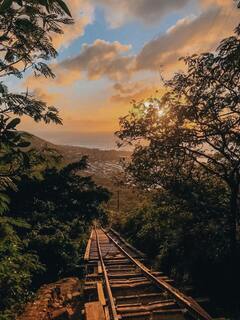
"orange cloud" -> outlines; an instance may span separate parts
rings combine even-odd
[[[71,42],[80,37],[84,34],[85,27],[89,24],[92,23],[94,14],[94,8],[90,3],[88,0],[68,0],[66,1],[71,12],[72,16],[74,20],[74,24],[69,25],[65,25],[63,28],[64,34],[54,34],[53,37],[53,43],[54,47],[59,48],[63,46],[68,46]]]
[[[152,24],[158,22],[163,17],[169,13],[169,12],[178,10],[184,7],[190,0],[152,0],[123,0],[119,1],[111,0],[92,0],[92,3],[103,6],[105,13],[106,18],[109,23],[111,27],[118,27],[123,24],[130,21],[135,20],[139,20],[147,24]]]
[[[117,42],[110,43],[106,41],[98,39],[92,45],[84,45],[79,55],[60,64],[60,67],[69,71],[72,79],[72,71],[77,78],[76,70],[81,74],[85,72],[90,80],[98,79],[102,77],[106,77],[112,80],[128,79],[134,74],[143,70],[149,70],[153,72],[160,71],[163,66],[166,76],[171,75],[171,72],[184,67],[182,63],[178,59],[183,56],[214,50],[222,38],[232,34],[234,27],[239,23],[239,12],[234,7],[233,2],[218,0],[213,7],[213,0],[202,0],[203,11],[197,16],[188,16],[180,20],[174,25],[168,29],[166,33],[145,44],[140,53],[136,55],[126,55],[129,51],[130,47]],[[110,2],[104,0],[103,3],[108,3],[111,8]]]
[[[51,93],[51,94],[45,91],[44,92],[41,88],[37,88],[33,90],[33,95],[39,99],[43,101],[48,101],[46,102],[50,105],[55,104],[59,96],[57,94]]]
[[[134,57],[125,54],[130,50],[131,46],[122,44],[117,41],[111,43],[100,39],[96,39],[92,45],[86,44],[83,45],[80,54],[75,57],[71,59],[67,59],[60,64],[59,67],[70,71],[77,70],[81,72],[85,72],[89,80],[95,80],[105,76],[113,80],[117,80],[128,77],[132,73],[134,69]]]
[[[230,16],[226,6],[222,7],[215,5],[215,7],[210,6],[197,17],[187,17],[178,21],[175,25],[170,28],[166,34],[162,35],[146,44],[137,57],[137,69],[155,70],[163,65],[167,71],[176,70],[176,66],[178,66],[178,58],[182,56],[190,55],[194,53],[199,53],[214,50],[222,38],[233,34],[233,30],[239,21],[239,13],[236,9]]]
[[[129,104],[132,100],[138,101],[151,97],[159,95],[159,91],[162,90],[159,82],[159,86],[155,83],[146,84],[146,82],[144,81],[135,81],[137,82],[115,83],[113,87],[114,91],[114,92],[111,98],[111,101],[118,104]]]
[[[132,100],[141,100],[155,95],[157,89],[162,90],[154,77],[161,65],[166,76],[184,66],[177,60],[180,56],[214,50],[221,39],[233,34],[233,30],[239,21],[239,15],[240,11],[234,8],[234,2],[226,0],[200,0],[202,11],[198,16],[189,16],[180,20],[164,34],[145,44],[140,52],[136,56],[130,53],[131,46],[124,45],[119,42],[109,42],[99,39],[91,44],[85,44],[77,56],[66,60],[59,64],[52,65],[56,75],[56,80],[47,80],[43,78],[27,78],[26,83],[31,89],[35,89],[35,93],[50,104],[59,105],[61,109],[61,116],[64,120],[64,125],[60,128],[51,125],[51,130],[55,132],[65,131],[78,132],[112,132],[117,130],[119,117],[125,115],[132,106],[128,103]],[[72,35],[67,36],[62,43],[66,44],[76,38],[78,33],[74,31]],[[113,82],[109,86],[109,81],[93,81],[91,92],[89,81],[103,78]],[[80,78],[82,82],[77,90],[71,85]],[[47,130],[41,123],[35,130]],[[28,122],[28,128],[36,126]],[[87,83],[89,93],[84,91]],[[78,0],[72,2],[78,7]],[[94,121],[88,114],[94,114]],[[141,80],[148,75],[147,80]]]

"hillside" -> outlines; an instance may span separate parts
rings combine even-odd
[[[107,208],[116,210],[117,206],[117,194],[119,194],[120,202],[120,211],[130,211],[134,207],[138,206],[143,201],[142,196],[140,196],[137,190],[125,186],[119,187],[115,185],[114,180],[117,176],[121,175],[122,169],[120,162],[122,159],[130,160],[131,152],[127,151],[93,149],[84,147],[64,145],[57,145],[47,141],[26,132],[26,139],[31,142],[31,147],[40,150],[44,148],[50,148],[56,150],[63,158],[63,162],[68,163],[78,161],[82,156],[87,155],[89,160],[88,168],[84,172],[85,174],[93,176],[93,179],[99,184],[107,188],[113,193],[112,197]]]
[[[57,150],[63,156],[66,161],[74,161],[79,159],[83,155],[88,155],[91,161],[117,161],[121,158],[129,158],[132,153],[128,151],[108,150],[103,150],[95,148],[89,148],[77,146],[61,145],[54,144],[31,134],[26,133],[26,137],[30,140],[34,148],[39,149],[46,147],[52,148]]]

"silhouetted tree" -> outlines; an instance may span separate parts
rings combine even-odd
[[[136,147],[132,157],[132,162],[128,167],[135,180],[147,187],[157,187],[162,186],[168,189],[171,182],[181,181],[181,179],[187,179],[198,171],[198,167],[202,168],[209,174],[215,176],[225,182],[229,189],[230,197],[230,207],[228,223],[231,252],[235,257],[236,249],[236,229],[239,216],[238,202],[240,179],[240,28],[237,27],[235,35],[223,40],[215,53],[207,53],[184,58],[187,68],[187,72],[179,72],[170,80],[165,82],[167,93],[158,99],[149,99],[145,102],[135,103],[134,107],[130,114],[120,120],[121,129],[116,135],[125,143],[135,143]]]
[[[8,186],[14,185],[12,179],[17,168],[27,166],[28,159],[27,158],[28,154],[23,154],[21,148],[26,147],[30,144],[25,141],[21,134],[16,128],[20,122],[20,118],[14,118],[14,115],[19,116],[28,115],[36,121],[53,122],[57,124],[61,123],[57,109],[36,98],[27,92],[23,94],[9,92],[5,80],[10,76],[21,78],[26,71],[30,69],[34,72],[35,76],[55,77],[49,66],[44,62],[56,57],[58,53],[52,44],[52,36],[57,33],[63,33],[62,29],[62,25],[72,23],[71,15],[64,1],[60,0],[43,0],[39,1],[31,0],[26,1],[22,0],[2,0],[0,4],[0,50],[1,54],[0,61],[0,77],[2,80],[0,83],[0,193],[0,210],[3,211],[6,207],[8,200],[2,191]]]
[[[100,207],[101,203],[108,201],[110,196],[108,190],[95,184],[91,177],[79,175],[87,166],[87,158],[84,157],[77,162],[72,163],[60,169],[55,168],[45,169],[42,173],[41,179],[25,175],[21,176],[21,181],[17,184],[18,190],[9,193],[10,198],[12,199],[9,214],[18,217],[25,218],[26,220],[38,222],[39,217],[34,214],[37,212],[48,216],[52,216],[63,222],[70,221],[76,218],[81,218],[85,223],[101,218],[104,214]]]

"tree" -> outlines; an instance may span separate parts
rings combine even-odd
[[[197,172],[199,168],[203,168],[207,174],[217,177],[227,185],[229,190],[229,202],[230,206],[228,222],[231,253],[235,258],[236,250],[236,243],[237,223],[239,216],[238,202],[240,179],[240,27],[237,26],[235,35],[222,41],[215,53],[206,53],[183,58],[188,71],[177,73],[170,81],[165,81],[166,93],[158,99],[154,98],[135,104],[130,114],[120,120],[121,129],[116,135],[125,143],[132,143],[136,146],[133,154],[132,161],[128,168],[135,180],[147,187],[159,187],[170,188],[172,182],[185,180]]]
[[[17,191],[9,190],[8,195],[11,201],[7,215],[14,219],[21,219],[30,225],[30,231],[23,236],[27,240],[28,246],[28,251],[37,253],[40,262],[45,266],[45,272],[34,278],[34,287],[57,280],[60,277],[67,276],[80,275],[80,264],[86,244],[88,230],[94,219],[105,220],[106,216],[101,206],[103,203],[108,201],[110,194],[107,189],[96,185],[90,176],[85,176],[80,172],[85,169],[87,165],[87,160],[84,156],[79,162],[69,164],[60,169],[54,168],[45,168],[42,172],[41,177],[33,177],[23,174],[17,183]]]
[[[63,0],[0,0],[0,77],[2,81],[0,81],[0,214],[6,213],[10,202],[10,197],[5,193],[10,189],[17,192],[16,185],[20,173],[29,174],[33,166],[37,166],[41,162],[46,159],[45,155],[29,148],[30,143],[25,141],[25,136],[16,129],[22,116],[30,116],[35,122],[43,121],[47,123],[52,122],[61,125],[61,121],[57,109],[36,98],[27,91],[23,93],[10,92],[6,80],[10,77],[21,78],[26,71],[33,71],[35,76],[55,77],[53,73],[46,63],[50,59],[56,57],[57,53],[52,44],[52,36],[56,33],[62,33],[62,25],[72,23],[71,15],[68,8]],[[38,256],[31,253],[27,248],[28,240],[24,239],[22,229],[31,227],[24,222],[4,216],[0,220],[0,314],[1,319],[14,319],[21,306],[29,297],[33,278],[39,271],[43,271],[43,266],[39,263]]]
[[[17,234],[15,229],[27,230],[31,227],[23,221],[14,219],[8,219],[4,217],[0,217],[0,319],[13,319],[12,314],[18,312],[21,307],[21,303],[24,303],[32,296],[28,289],[32,281],[33,275],[42,272],[44,269],[43,265],[39,262],[38,256],[30,252],[26,252],[26,242],[21,240]]]
[[[77,162],[69,164],[60,169],[54,168],[48,168],[43,170],[41,178],[31,177],[27,175],[23,174],[17,186],[18,190],[9,192],[8,195],[12,200],[9,211],[9,214],[15,217],[20,217],[30,221],[39,220],[39,216],[36,216],[36,212],[40,214],[47,214],[63,222],[70,221],[76,218],[81,219],[87,223],[95,219],[101,219],[103,215],[100,205],[109,200],[110,194],[107,189],[96,185],[90,176],[83,176],[80,174],[87,166],[87,158],[83,157]]]
[[[17,168],[23,167],[28,162],[27,157],[29,154],[21,152],[21,148],[28,146],[20,132],[17,132],[16,128],[20,121],[18,117],[24,115],[33,118],[36,122],[43,121],[46,123],[53,122],[57,124],[61,124],[61,120],[59,116],[58,111],[55,107],[49,106],[44,102],[37,99],[28,92],[24,93],[15,93],[9,92],[7,85],[3,82],[10,76],[21,78],[26,71],[31,69],[36,76],[55,77],[49,66],[44,62],[56,57],[57,53],[52,44],[52,36],[56,33],[63,33],[61,26],[73,22],[69,10],[64,1],[60,0],[43,0],[39,1],[33,0],[2,0],[0,4],[0,50],[1,54],[0,63],[0,77],[4,80],[0,82],[0,193],[0,210],[3,211],[6,207],[8,201],[3,193],[5,187],[13,185],[12,177],[15,177],[11,168],[17,164]],[[10,173],[6,172],[10,167]]]
[[[36,76],[44,75],[46,77],[55,77],[50,68],[44,61],[48,61],[57,56],[57,50],[53,47],[51,36],[55,33],[63,33],[60,25],[72,23],[74,21],[67,16],[71,15],[65,3],[61,0],[44,0],[40,1],[30,0],[26,1],[22,0],[3,0],[0,7],[0,28],[1,32],[0,37],[1,42],[0,47],[1,56],[0,63],[0,75],[4,80],[9,75],[21,78],[27,70],[32,69]],[[56,108],[48,106],[43,102],[33,98],[28,92],[21,94],[9,93],[6,85],[1,82],[0,88],[1,98],[1,104],[0,115],[7,117],[11,113],[19,115],[27,115],[31,117],[36,121],[40,121],[61,123]]]

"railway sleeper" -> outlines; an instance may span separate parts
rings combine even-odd
[[[142,284],[151,285],[149,284],[153,285],[152,281],[151,281],[146,277],[138,277],[140,278],[128,279],[124,279],[110,280],[111,287],[112,286],[114,286],[119,285],[121,286],[132,285]],[[169,279],[167,280],[163,280],[169,283],[173,281]]]
[[[159,289],[148,282],[140,282],[142,283],[128,284],[113,284],[112,283],[111,288],[115,297],[119,295],[121,296],[127,293],[127,294],[131,295],[139,293],[140,289],[142,292],[143,293],[159,293]]]
[[[112,266],[110,265],[106,266],[106,268],[109,272],[112,271],[120,271],[118,270],[122,271],[126,270],[127,271],[135,271],[139,270],[140,272],[140,269],[136,266],[132,264],[126,265],[122,265],[121,264]]]
[[[106,268],[109,268],[116,269],[120,267],[124,268],[125,266],[125,268],[129,267],[133,267],[137,268],[136,267],[133,263],[129,262],[125,263],[123,263],[109,264],[111,263],[105,264]]]
[[[114,265],[123,264],[132,263],[131,260],[128,259],[128,258],[125,258],[121,259],[115,260],[117,259],[110,260],[112,259],[107,260],[105,259],[104,261],[106,266],[108,266],[110,263],[110,265]]]
[[[127,314],[121,315],[121,319],[123,320],[127,319],[125,320],[148,320],[152,318],[150,318],[151,314],[150,312],[141,312],[137,313]]]
[[[169,320],[184,320],[184,316],[181,310],[182,309],[173,309],[169,310],[159,310],[151,312],[150,311],[130,313],[122,313],[121,315],[121,319],[124,320]]]
[[[141,283],[145,281],[149,282],[147,283],[152,283],[145,277],[139,277],[137,278],[129,279],[131,278],[120,279],[114,279],[110,280],[110,284],[112,285],[113,284],[135,284],[140,282]]]
[[[143,306],[144,305],[149,305],[161,303],[170,304],[174,304],[174,305],[176,304],[175,300],[171,299],[162,299],[158,294],[158,299],[150,300],[152,301],[147,301],[144,303],[138,300],[138,302],[137,302],[128,301],[128,303],[120,304],[118,303],[116,304],[118,308],[122,307],[127,307],[137,305]]]
[[[135,272],[124,272],[112,273],[108,273],[109,280],[110,279],[117,279],[126,278],[124,277],[132,278],[139,277],[140,275],[144,276],[144,274],[140,271],[142,270],[138,270]],[[162,273],[160,272],[153,272],[153,275],[156,276],[162,276]]]
[[[125,272],[121,273],[116,273],[116,274],[114,273],[108,274],[109,280],[116,281],[114,280],[122,281],[120,280],[125,280],[127,279],[132,280],[140,277],[144,277],[144,275],[140,272],[131,272],[133,273],[128,272]]]
[[[178,308],[177,304],[174,301],[170,302],[166,302],[158,301],[154,302],[154,303],[146,305],[135,305],[121,306],[117,306],[117,310],[120,314],[125,313],[131,313],[143,311],[155,311],[159,310],[168,312],[170,309],[170,311],[174,309],[174,310],[178,309]]]
[[[136,303],[139,302],[143,304],[147,304],[152,302],[162,300],[160,301],[168,302],[173,300],[171,299],[169,299],[169,295],[165,292],[161,293],[157,292],[159,293],[147,293],[132,295],[128,295],[120,296],[116,297],[117,305],[124,304]]]
[[[110,279],[110,283],[116,284],[119,283],[131,283],[144,281],[148,281],[149,283],[153,283],[143,274],[137,274],[138,276],[130,278],[126,273],[125,277],[123,277],[120,279]],[[167,277],[156,277],[160,280],[163,280],[167,282],[172,282],[172,280]]]

